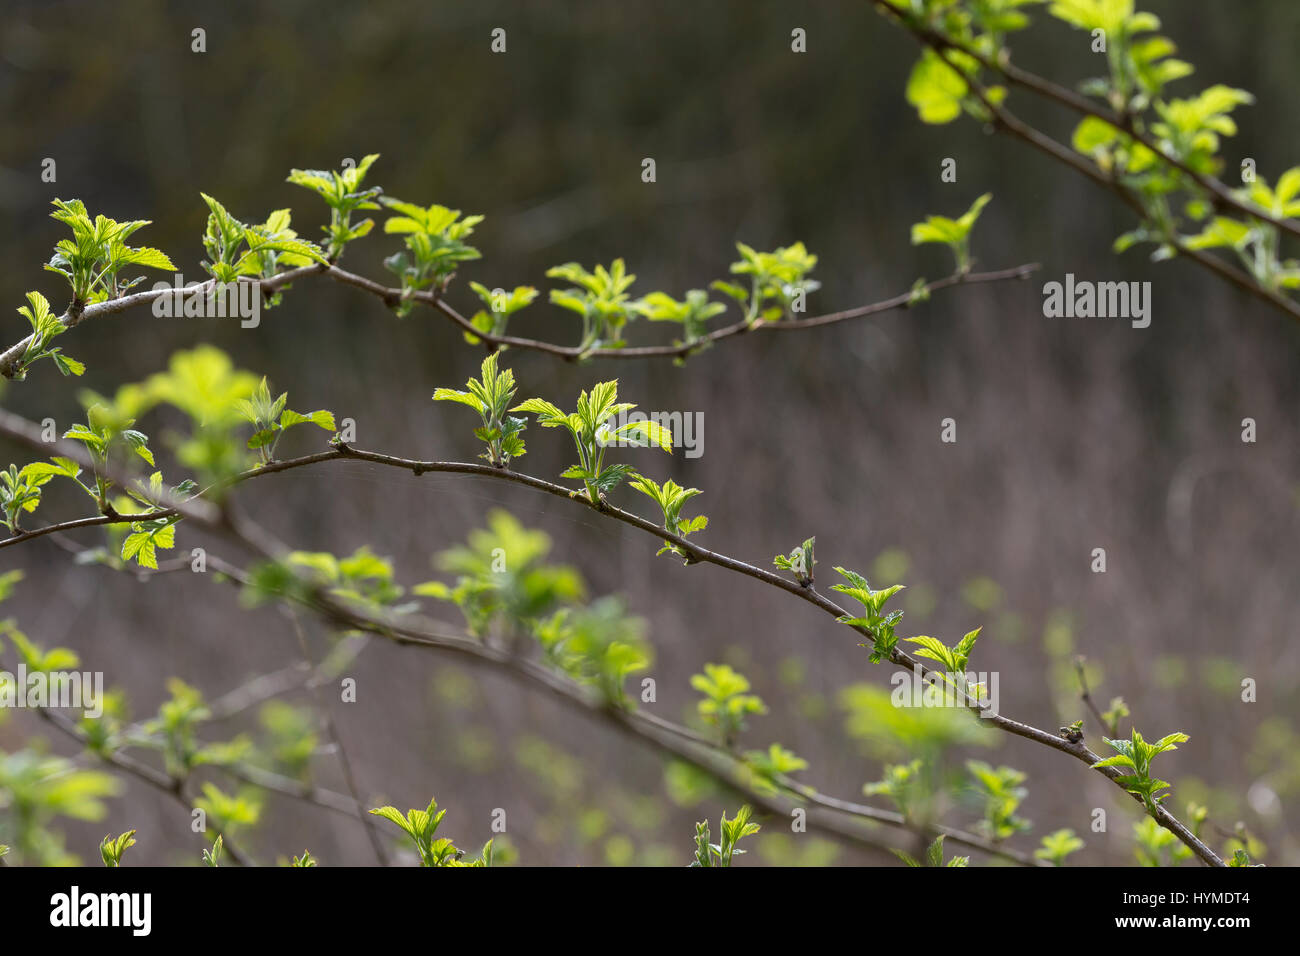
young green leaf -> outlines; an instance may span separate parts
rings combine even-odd
[[[1034,851],[1034,855],[1037,859],[1046,860],[1056,866],[1063,866],[1067,857],[1071,854],[1085,847],[1084,841],[1077,837],[1071,829],[1061,829],[1042,837],[1040,847]]]
[[[749,693],[751,685],[745,677],[727,665],[707,663],[704,667],[704,673],[692,675],[690,682],[692,687],[705,696],[697,704],[697,712],[705,722],[719,729],[722,740],[728,744],[734,741],[744,726],[745,717],[751,714],[766,714],[767,707],[759,696]]]
[[[386,196],[381,199],[383,205],[400,214],[390,218],[385,223],[385,233],[403,235],[406,251],[397,253],[385,259],[385,267],[400,277],[403,296],[396,310],[399,317],[409,313],[415,292],[432,288],[439,292],[445,289],[461,263],[481,258],[479,251],[463,241],[484,218],[481,214],[461,218],[461,211],[435,204],[426,208]]]
[[[1188,735],[1178,732],[1170,734],[1153,743],[1147,742],[1134,727],[1129,740],[1102,738],[1106,743],[1118,753],[1114,756],[1100,760],[1093,764],[1094,768],[1117,767],[1131,772],[1115,776],[1116,782],[1141,798],[1149,813],[1153,814],[1168,794],[1162,792],[1171,786],[1168,782],[1150,777],[1150,766],[1154,757],[1164,752],[1177,749],[1177,744],[1185,742],[1189,739]]]
[[[362,188],[362,184],[372,164],[379,158],[379,154],[368,154],[360,162],[336,172],[331,171],[292,169],[286,181],[317,192],[330,208],[331,216],[329,226],[322,227],[328,238],[327,257],[330,262],[336,262],[348,243],[368,234],[374,226],[373,220],[367,218],[356,224],[351,223],[351,214],[358,210],[375,210],[380,208],[373,200],[383,192],[381,187]]]
[[[511,369],[498,369],[499,353],[493,352],[482,361],[480,379],[469,378],[466,391],[438,387],[433,396],[434,401],[452,401],[468,406],[479,413],[482,427],[475,430],[475,435],[487,444],[487,451],[481,456],[494,466],[504,468],[508,466],[510,461],[527,453],[521,436],[526,427],[525,419],[507,414],[518,388]],[[515,410],[534,411],[542,407],[525,403]],[[538,414],[548,414],[544,409]]]
[[[637,476],[631,466],[623,464],[605,465],[607,448],[612,444],[653,445],[671,453],[672,433],[657,422],[648,420],[632,421],[610,427],[609,422],[635,409],[637,405],[617,402],[617,380],[598,383],[579,395],[576,412],[567,414],[546,400],[535,398],[524,401],[510,410],[533,413],[542,427],[562,427],[569,431],[579,457],[578,463],[569,467],[561,476],[583,479],[590,502],[596,502],[625,479]]]
[[[971,232],[983,208],[992,198],[992,193],[985,193],[976,199],[968,211],[955,220],[942,216],[930,215],[925,222],[912,225],[911,241],[913,245],[928,243],[940,243],[948,245],[954,254],[958,273],[967,273],[970,268],[969,240]]]
[[[629,301],[627,290],[635,280],[635,275],[627,274],[623,259],[616,259],[608,269],[598,264],[591,273],[575,261],[547,270],[546,277],[566,280],[576,286],[566,290],[551,290],[550,300],[553,304],[577,313],[583,320],[582,338],[578,347],[584,350],[601,346],[615,348],[623,345],[622,331],[627,322],[638,314],[638,305]]]
[[[122,856],[127,849],[136,844],[135,836],[136,830],[129,830],[115,838],[110,835],[106,835],[100,845],[101,856],[106,867],[114,868],[120,867]]]
[[[773,564],[779,569],[791,572],[801,585],[810,586],[814,579],[814,568],[816,563],[814,555],[815,537],[811,537],[792,550],[788,556],[778,555],[774,557]]]
[[[865,629],[872,638],[870,661],[877,664],[890,655],[898,643],[894,628],[904,613],[900,611],[894,611],[887,614],[881,614],[885,602],[905,586],[897,585],[878,591],[872,590],[864,577],[858,573],[836,566],[835,571],[846,579],[849,583],[833,585],[832,589],[849,595],[863,606],[865,614],[858,617],[845,616],[838,619],[840,623]]]
[[[671,534],[683,537],[707,527],[708,518],[702,514],[683,521],[680,512],[685,502],[691,498],[702,493],[699,489],[682,487],[670,478],[661,486],[651,479],[644,476],[638,476],[628,484],[633,489],[641,492],[654,500],[661,508],[665,530]],[[669,552],[689,560],[689,556],[679,545],[666,541],[657,554]]]

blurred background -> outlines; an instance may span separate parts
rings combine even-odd
[[[544,290],[510,332],[572,345],[577,318],[545,303],[548,266],[626,259],[638,294],[699,288],[726,275],[738,240],[763,250],[802,240],[819,259],[812,314],[878,301],[951,271],[947,249],[909,246],[909,226],[931,212],[957,216],[982,192],[994,193],[974,235],[977,270],[1041,262],[1032,280],[940,293],[920,307],[805,333],[738,337],[688,361],[563,363],[537,353],[507,352],[522,389],[570,408],[579,388],[612,376],[641,408],[704,412],[703,456],[627,454],[652,475],[703,489],[704,545],[761,566],[815,534],[822,588],[842,564],[881,584],[904,583],[902,633],[956,638],[983,624],[974,666],[1000,672],[1002,712],[1045,729],[1086,718],[1071,661],[1087,656],[1101,706],[1122,695],[1148,738],[1182,729],[1192,740],[1159,761],[1178,815],[1191,800],[1208,806],[1207,839],[1218,849],[1241,821],[1269,864],[1296,864],[1300,754],[1299,444],[1300,327],[1193,266],[1110,252],[1131,214],[1076,175],[971,121],[924,127],[902,95],[916,46],[859,0],[616,3],[127,3],[8,3],[0,36],[0,298],[16,308],[31,288],[64,305],[62,279],[40,269],[65,228],[47,217],[51,198],[82,198],[93,213],[154,220],[134,241],[163,248],[188,279],[200,278],[206,191],[247,223],[288,205],[300,235],[318,239],[325,205],[284,179],[291,167],[325,168],[380,152],[367,182],[404,199],[487,215],[448,298],[465,313],[479,307],[466,282]],[[431,561],[502,507],[552,539],[550,559],[579,569],[592,595],[621,593],[655,645],[656,714],[689,722],[698,698],[688,679],[710,661],[744,672],[770,712],[750,719],[742,748],[778,741],[811,763],[799,779],[851,800],[903,755],[887,733],[854,720],[862,685],[888,691],[889,672],[818,610],[747,578],[654,556],[654,540],[557,500],[472,477],[408,476],[362,463],[289,472],[238,492],[243,508],[296,548],[347,554],[368,543],[408,586],[437,576]],[[492,809],[508,809],[510,850],[522,864],[686,864],[694,823],[740,801],[666,769],[662,758],[541,694],[440,658],[373,640],[352,668],[360,699],[333,709],[364,799],[422,808],[433,794],[450,811],[441,831],[472,848],[489,838]],[[461,387],[483,356],[430,309],[399,320],[371,296],[324,281],[307,281],[251,331],[223,319],[159,320],[143,309],[82,326],[59,343],[90,367],[80,385],[105,394],[163,368],[172,352],[210,342],[290,396],[290,407],[356,419],[358,446],[417,458],[472,459],[471,413],[429,401],[436,385]],[[28,577],[3,610],[39,643],[68,646],[128,694],[136,719],[156,712],[176,675],[212,698],[299,658],[291,623],[274,607],[240,613],[235,594],[204,576],[178,572],[150,581],[73,561],[46,538],[0,553],[0,572],[20,566]],[[1222,81],[1256,94],[1222,152],[1230,164],[1251,156],[1270,180],[1300,157],[1294,110],[1300,6],[1281,1],[1150,3],[1197,72],[1180,93]],[[1027,741],[1001,736],[976,742],[938,741],[932,756],[959,776],[968,757],[1025,771],[1030,831],[1009,844],[1030,851],[1044,833],[1071,827],[1087,844],[1072,862],[1132,864],[1138,807],[1085,766]],[[92,862],[102,833],[137,828],[136,862],[197,862],[201,840],[167,796],[127,777],[99,821],[57,820],[70,852]],[[242,843],[264,862],[309,848],[326,865],[374,862],[357,820],[272,797]],[[1042,317],[1041,284],[1070,272],[1085,279],[1152,282],[1153,323]],[[1070,85],[1096,70],[1082,36],[1041,14],[1012,45],[1021,64]],[[770,819],[745,864],[898,863]],[[76,389],[45,362],[0,400],[31,420],[81,421]],[[76,749],[30,713],[0,714],[0,751]],[[552,479],[569,463],[566,440],[534,427],[521,470]],[[381,262],[399,243],[377,231],[348,250],[348,268],[389,283]],[[981,807],[960,785],[944,802],[944,822],[971,827]],[[242,563],[229,545],[182,525],[179,542]],[[280,443],[281,456],[317,451],[325,436],[303,427]],[[203,734],[267,733],[256,708]],[[79,517],[85,501],[50,495],[42,519]],[[312,762],[316,781],[341,789],[337,763],[326,753]],[[637,322],[632,342],[668,341],[671,329]],[[615,503],[650,514],[640,497],[620,488]],[[1046,117],[1046,131],[1068,140],[1069,118]],[[9,312],[5,344],[24,334],[24,320]],[[957,443],[940,442],[941,419],[957,420]],[[1110,811],[1107,833],[1090,832],[1096,807]],[[28,450],[9,445],[0,464],[30,461]],[[1106,548],[1107,573],[1090,572],[1093,548]],[[790,52],[794,27],[807,30],[807,53]],[[1242,418],[1258,422],[1258,442],[1241,442]],[[190,52],[193,28],[206,29],[207,53]],[[656,159],[657,183],[641,182],[642,158]],[[57,183],[40,181],[43,158],[57,160]],[[507,30],[507,53],[490,52],[495,27]],[[1257,681],[1258,702],[1241,702],[1242,679]],[[957,159],[957,182],[940,181],[944,158]],[[162,421],[140,422],[164,450]]]

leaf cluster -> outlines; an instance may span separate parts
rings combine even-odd
[[[513,372],[509,369],[498,370],[499,353],[494,352],[485,358],[481,366],[480,379],[469,378],[465,391],[439,387],[432,397],[437,401],[453,401],[469,406],[479,413],[483,426],[475,430],[475,435],[487,444],[487,451],[480,456],[496,467],[506,468],[511,460],[527,453],[521,436],[526,427],[526,419],[507,414],[517,390]]]
[[[122,269],[132,266],[174,271],[175,267],[165,254],[155,248],[127,246],[125,241],[139,229],[151,223],[147,220],[120,222],[101,215],[91,217],[82,201],[54,199],[56,210],[51,216],[69,227],[74,237],[56,242],[55,253],[44,268],[65,276],[71,287],[74,308],[118,297],[143,280],[143,275],[125,281],[120,276]]]
[[[280,438],[287,429],[299,424],[311,423],[330,433],[337,431],[333,413],[326,410],[318,410],[307,413],[300,413],[287,408],[287,392],[272,400],[266,378],[263,377],[257,389],[250,398],[237,399],[234,404],[239,414],[255,428],[254,434],[247,440],[247,448],[259,451],[263,463],[268,463],[274,459],[274,450]]]
[[[708,516],[699,515],[683,520],[680,513],[685,502],[691,498],[702,493],[700,489],[684,488],[671,479],[666,480],[662,486],[646,476],[638,476],[629,483],[629,487],[646,495],[658,504],[662,512],[665,530],[670,534],[682,537],[707,528]],[[679,546],[666,540],[656,555],[669,552],[689,560],[688,554]]]
[[[437,838],[437,831],[447,811],[438,810],[436,800],[432,798],[426,810],[411,809],[404,815],[394,807],[386,806],[370,809],[369,813],[379,816],[395,824],[412,842],[417,850],[421,867],[488,867],[493,865],[492,839],[485,844],[479,857],[468,861],[464,860],[464,851],[456,847],[451,838]]]
[[[29,368],[37,360],[48,357],[53,361],[62,375],[83,375],[86,365],[64,354],[60,347],[51,347],[50,342],[67,330],[67,326],[50,308],[49,301],[39,292],[33,291],[26,294],[28,305],[19,307],[17,311],[27,320],[31,328],[31,336],[15,367],[14,378],[20,381],[24,379]]]
[[[696,823],[695,852],[691,867],[730,867],[735,856],[747,852],[736,847],[740,840],[760,831],[761,827],[751,821],[752,809],[749,805],[742,805],[731,820],[723,812],[720,823],[721,838],[719,843],[710,843],[711,833],[707,820]]]
[[[373,220],[368,218],[354,224],[350,221],[353,212],[360,210],[367,211],[380,209],[373,200],[383,192],[381,187],[361,188],[367,173],[379,155],[371,154],[364,157],[358,164],[336,171],[292,169],[286,181],[314,191],[326,202],[331,214],[330,223],[322,228],[328,237],[327,258],[332,263],[337,261],[348,243],[368,234],[374,226]]]
[[[1172,733],[1154,742],[1147,742],[1134,727],[1129,740],[1102,738],[1110,747],[1117,751],[1116,755],[1096,762],[1093,768],[1118,767],[1126,769],[1130,772],[1116,777],[1116,782],[1141,798],[1148,811],[1152,814],[1167,795],[1160,792],[1171,786],[1168,782],[1152,777],[1150,773],[1151,761],[1162,752],[1177,750],[1177,744],[1185,742],[1189,739],[1187,734],[1180,732]]]
[[[802,586],[810,586],[814,580],[814,570],[816,562],[814,552],[816,536],[808,538],[800,545],[791,550],[789,555],[776,555],[772,562],[777,569],[789,571]]]
[[[916,868],[929,867],[968,867],[970,858],[966,856],[956,856],[949,858],[945,864],[943,846],[945,835],[939,834],[926,849],[925,862],[919,861],[902,850],[896,849],[891,850],[896,856],[910,867]]]
[[[820,288],[820,282],[806,277],[816,266],[817,256],[809,253],[801,241],[769,252],[760,252],[743,243],[736,243],[741,259],[730,266],[732,275],[749,276],[749,288],[722,280],[714,281],[712,288],[736,300],[744,312],[746,324],[753,325],[760,321],[773,321],[793,317],[795,304],[804,296]]]
[[[705,663],[704,672],[693,675],[690,680],[691,686],[704,696],[697,704],[697,712],[705,723],[717,728],[724,742],[730,744],[743,729],[746,716],[753,714],[766,714],[767,707],[759,696],[749,693],[751,686],[748,679],[728,665]]]
[[[889,656],[897,645],[898,640],[894,628],[904,615],[900,609],[886,614],[882,613],[885,603],[897,592],[904,589],[904,585],[894,585],[877,591],[871,588],[866,578],[860,574],[837,566],[836,571],[849,583],[832,585],[832,590],[847,594],[863,606],[864,614],[860,616],[845,616],[838,618],[838,622],[867,630],[872,638],[870,661],[876,664]]]
[[[507,333],[509,320],[515,313],[532,304],[538,294],[538,290],[530,286],[517,286],[511,291],[500,289],[489,290],[486,286],[472,280],[469,284],[471,289],[484,303],[486,310],[480,310],[471,317],[470,322],[479,330],[494,337],[501,337]],[[467,344],[476,345],[482,340],[467,331],[464,336]]]
[[[283,267],[297,267],[326,262],[325,256],[316,245],[298,238],[296,232],[290,228],[291,214],[287,208],[272,212],[265,223],[248,226],[232,216],[220,202],[205,193],[200,193],[210,210],[203,237],[203,244],[209,258],[202,263],[203,268],[219,283],[233,283],[244,277],[270,278]]]
[[[642,447],[654,445],[671,454],[672,436],[669,430],[652,420],[637,420],[610,427],[608,421],[636,408],[635,404],[618,402],[618,381],[613,380],[594,384],[589,392],[584,390],[579,395],[576,412],[566,414],[553,404],[541,398],[529,399],[510,410],[533,413],[542,427],[563,427],[571,434],[580,461],[564,471],[561,477],[582,479],[590,502],[598,502],[624,480],[637,474],[631,466],[622,463],[605,465],[606,446],[616,443]]]
[[[384,260],[385,267],[399,277],[403,295],[395,310],[400,317],[408,314],[413,304],[412,296],[416,292],[432,288],[439,292],[445,290],[461,263],[481,258],[479,251],[464,241],[484,218],[481,214],[462,217],[460,212],[435,203],[427,208],[384,195],[380,202],[398,214],[385,221],[385,233],[404,235],[405,250],[394,254]]]

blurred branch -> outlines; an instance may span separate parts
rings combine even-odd
[[[978,80],[952,62],[948,54],[953,51],[972,57],[988,68],[1012,80],[1012,75],[1006,72],[1007,63],[993,63],[964,46],[903,17],[885,0],[872,1],[890,19],[912,34],[967,85],[989,115],[993,129],[1009,134],[1114,193],[1145,222],[1147,214],[1136,194],[1113,176],[1107,175],[1083,156],[1020,119],[991,98]],[[1249,294],[1300,320],[1300,304],[1259,283],[1248,273],[1203,250],[1191,248],[1169,229],[1160,236],[1160,241],[1178,254],[1193,261]],[[1233,208],[1296,235],[1300,235],[1300,225],[1293,220],[1273,217],[1251,205],[1239,203],[1217,179],[1210,185],[1212,177],[1198,177],[1198,184],[1209,191],[1213,202],[1222,205],[1232,200]],[[1022,83],[1039,92],[1062,90],[1044,80],[1020,70],[1016,75]],[[1137,139],[1131,120],[1123,123],[1099,110],[1088,108],[1085,112],[1111,123]],[[1138,139],[1161,159],[1189,175],[1198,176],[1145,139]],[[1079,109],[1088,102],[1068,91],[1070,108]],[[1053,91],[1052,98],[1060,100],[1061,94]]]
[[[1085,671],[1085,659],[1081,656],[1076,656],[1074,664],[1076,673],[1080,686],[1080,696],[1082,701],[1096,720],[1102,731],[1109,733],[1113,736],[1117,734],[1117,728],[1110,726],[1091,695]]]
[[[309,683],[307,687],[318,713],[322,726],[332,743],[346,786],[355,806],[355,810],[380,865],[389,865],[388,855],[374,817],[368,813],[357,787],[350,759],[344,746],[341,735],[326,702],[317,686]],[[289,607],[288,611],[296,638],[305,664],[314,669],[305,633],[298,615]]]
[[[480,475],[524,485],[587,508],[677,546],[690,564],[710,563],[800,597],[838,620],[852,615],[810,586],[805,586],[767,570],[699,546],[642,517],[610,505],[605,499],[589,500],[571,489],[542,479],[485,464],[413,460],[353,448],[337,440],[330,451],[271,463],[235,479],[246,480],[328,461],[358,460],[406,470],[417,476],[433,472]],[[313,588],[314,608],[319,613],[357,628],[364,620],[372,631],[400,642],[454,648],[469,657],[500,656],[499,652],[475,642],[415,631],[396,623],[375,620],[342,605],[320,587]],[[288,551],[259,528],[239,518],[226,503],[219,511],[205,501],[167,501],[179,514],[233,538],[264,559],[277,560]],[[1091,766],[1102,759],[1082,742],[1011,719],[957,689],[962,705],[978,718],[1003,731],[1060,751]],[[1162,805],[1157,805],[1151,815],[1193,850],[1207,865],[1224,866],[1223,860]],[[0,432],[46,453],[51,446],[41,440],[38,426],[0,409]],[[924,679],[931,674],[942,676],[894,646],[887,659]],[[1141,798],[1115,781],[1123,773],[1111,765],[1093,768],[1141,803]],[[81,447],[63,441],[71,459],[89,468],[89,457]],[[864,625],[847,625],[874,643],[875,635]]]
[[[1300,222],[1291,218],[1275,216],[1259,205],[1239,199],[1223,182],[1212,176],[1201,173],[1161,148],[1159,144],[1136,127],[1131,115],[1120,115],[1049,79],[1015,65],[1005,53],[995,59],[923,25],[899,16],[898,11],[885,0],[872,0],[876,7],[890,19],[936,50],[954,50],[973,60],[986,70],[999,75],[1008,82],[1066,107],[1081,115],[1096,118],[1122,131],[1156,155],[1161,161],[1180,171],[1208,193],[1217,210],[1228,209],[1262,221],[1300,238]]]
[[[382,622],[332,601],[327,608],[309,603],[308,608],[346,626],[433,651],[452,651],[476,664],[497,671],[528,687],[545,690],[563,702],[666,755],[683,760],[766,812],[787,817],[800,804],[756,787],[747,765],[726,747],[686,727],[648,713],[613,710],[581,686],[538,665],[482,643],[462,631],[454,635],[421,622],[417,629],[410,620]],[[812,828],[872,849],[888,850],[890,845],[853,822],[838,822],[837,817],[849,817],[913,832],[919,828],[902,814],[828,796],[780,774],[773,783],[815,805],[835,812],[829,817],[809,814],[808,822]],[[351,817],[366,809],[355,792],[349,797],[248,764],[215,764],[213,768],[241,781]],[[217,719],[271,696],[311,682],[304,676],[315,672],[300,665],[258,677],[226,693],[209,707]],[[1034,857],[960,829],[932,823],[923,829],[943,834],[954,843],[1025,866],[1047,865]],[[247,584],[247,574],[217,556],[209,556],[209,564],[235,585]],[[163,773],[118,754],[128,762],[144,769],[156,784],[168,779]],[[69,732],[79,734],[74,725]]]
[[[167,795],[181,804],[188,812],[194,810],[193,805],[186,793],[186,779],[172,776],[117,751],[104,752],[90,751],[101,761],[133,776]],[[85,736],[75,723],[63,715],[56,713],[45,707],[40,707],[35,709],[39,716],[67,735],[85,744]],[[224,849],[239,866],[254,866],[252,859],[233,845],[228,834],[221,833]]]
[[[776,793],[754,784],[748,765],[723,745],[674,723],[642,711],[614,709],[587,688],[532,661],[518,657],[508,650],[493,648],[465,634],[436,634],[407,620],[382,620],[353,610],[333,601],[325,607],[313,607],[342,624],[432,651],[454,651],[471,662],[502,672],[524,685],[545,690],[565,704],[577,708],[662,753],[684,761],[735,792],[762,811],[788,819],[801,803],[780,794],[782,788],[836,813],[828,817],[808,814],[808,826],[866,847],[888,849],[889,844],[871,836],[853,818],[911,831],[917,828],[898,813],[823,796],[812,789],[784,778],[775,780]],[[958,844],[1023,865],[1044,865],[1032,857],[956,828],[934,827]]]

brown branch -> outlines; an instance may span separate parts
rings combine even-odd
[[[308,689],[318,713],[322,726],[332,743],[346,787],[352,798],[357,816],[365,832],[377,859],[381,866],[389,866],[388,854],[378,830],[377,822],[363,804],[350,761],[339,730],[327,703],[317,687],[309,684]],[[313,666],[305,632],[297,614],[291,607],[289,613],[297,641],[304,661],[309,667]]]
[[[1075,669],[1080,687],[1080,698],[1097,721],[1099,726],[1104,733],[1116,734],[1116,729],[1109,726],[1102,713],[1092,697],[1088,686],[1083,657],[1078,655],[1075,660]]]
[[[747,332],[761,329],[798,330],[876,314],[908,306],[914,302],[916,293],[911,291],[882,301],[835,313],[803,319],[749,324],[743,321],[717,329],[695,342],[673,345],[585,349],[514,336],[496,336],[478,329],[438,293],[417,290],[410,298],[438,310],[455,325],[478,338],[492,350],[509,347],[549,354],[570,361],[593,358],[628,359],[657,358],[682,358],[706,346]],[[403,301],[402,291],[334,266],[314,265],[294,269],[260,281],[262,293],[274,291],[299,278],[323,273],[335,281],[367,292],[391,307]],[[116,314],[151,303],[162,296],[177,294],[174,288],[146,291],[87,306],[77,315],[71,310],[59,318],[66,327],[71,328],[89,319]],[[957,274],[926,284],[923,292],[931,293],[955,286],[992,283],[1027,277],[1040,267],[1035,263],[991,272]],[[0,377],[13,378],[33,337],[29,335],[0,354]],[[181,292],[188,294],[211,287],[213,279],[183,287]]]
[[[115,314],[152,303],[163,295],[175,295],[178,290],[169,286],[165,289],[147,290],[79,308],[71,307],[59,318],[63,325],[69,329],[91,319]],[[30,334],[0,354],[0,376],[12,379],[17,372],[19,364],[34,336]],[[319,266],[307,266],[284,272],[272,277],[258,280],[263,293],[272,292],[290,283],[296,279],[319,271]],[[178,291],[187,294],[212,288],[214,280],[210,279],[183,287]]]
[[[119,751],[92,751],[98,759],[139,779],[180,803],[188,812],[194,809],[193,804],[185,792],[186,779],[172,776],[149,765],[136,760]],[[64,733],[84,744],[85,736],[73,722],[45,707],[35,709],[39,716]],[[241,866],[253,866],[251,858],[241,851],[231,841],[228,834],[221,834],[223,846],[234,862]]]
[[[340,443],[334,451],[278,463],[275,472],[327,460],[349,458],[405,469],[417,475],[433,472],[483,475],[525,485],[580,504],[674,544],[694,563],[710,563],[747,576],[795,595],[837,618],[847,616],[844,610],[811,587],[805,587],[766,570],[709,550],[668,532],[652,522],[608,504],[603,500],[592,502],[578,492],[534,477],[479,464],[412,460],[354,449]],[[990,711],[986,704],[966,698],[965,705],[995,727],[1060,751],[1091,765],[1102,759],[1081,741],[1075,742]],[[1209,865],[1223,865],[1223,861],[1165,808],[1159,806],[1154,815],[1158,822],[1173,832]],[[924,677],[933,672],[895,647],[889,655],[891,661]],[[1096,770],[1112,781],[1121,774],[1113,767],[1103,767]],[[858,632],[874,640],[874,635],[865,628],[857,627]]]
[[[331,606],[306,605],[343,626],[358,629],[430,651],[453,651],[475,664],[491,668],[528,687],[542,687],[564,703],[592,717],[613,723],[616,729],[660,751],[687,762],[766,811],[787,816],[797,803],[772,800],[769,794],[756,790],[742,775],[740,761],[723,746],[683,726],[643,711],[615,711],[579,685],[503,650],[492,649],[464,633],[453,635],[427,628],[413,628],[409,615],[397,624],[378,621],[332,601]],[[354,791],[352,798],[248,765],[221,765],[216,768],[239,780],[352,817],[364,809]],[[783,775],[776,783],[812,803],[841,815],[911,831],[917,828],[901,814],[824,795]],[[263,699],[268,695],[264,683],[282,691],[306,682],[301,678],[306,669],[300,665],[272,675],[265,675],[230,692],[212,705],[215,720],[245,706],[250,698]],[[961,829],[933,824],[929,828],[945,834],[953,843],[1021,865],[1044,866],[1044,861]],[[811,827],[874,849],[889,849],[888,845],[870,837],[860,826],[809,816]],[[247,584],[243,571],[215,556],[209,556],[209,564],[235,584]]]
[[[360,801],[324,788],[294,780],[259,767],[237,764],[214,764],[214,768],[236,779],[284,796],[299,800],[355,818],[364,808]],[[184,779],[172,776],[130,756],[122,749],[104,752],[93,751],[94,755],[103,761],[134,776],[152,786],[182,800],[189,810],[193,805],[184,795]],[[46,707],[36,708],[38,715],[67,735],[83,744],[87,742],[86,735],[74,722]],[[228,835],[222,833],[224,846],[239,865],[250,865],[246,856],[231,846]],[[128,740],[141,740],[141,725],[135,724],[124,728],[121,735]],[[236,695],[241,688],[226,696]]]
[[[19,544],[43,536],[82,528],[138,521],[145,521],[177,515],[175,509],[160,509],[142,514],[128,515],[102,515],[67,521],[16,534],[0,541],[0,549]]]
[[[244,480],[327,461],[352,459],[408,470],[417,476],[433,472],[481,475],[521,484],[576,503],[676,545],[691,563],[709,563],[755,579],[801,598],[836,618],[847,617],[846,611],[811,587],[806,587],[772,572],[701,547],[637,515],[612,506],[604,498],[592,501],[580,492],[537,478],[484,464],[412,460],[353,448],[337,441],[331,451],[273,463],[245,474]],[[1080,740],[1073,741],[994,712],[988,704],[959,693],[964,707],[997,728],[1067,754],[1092,766],[1102,759]],[[200,523],[235,536],[251,550],[273,560],[286,551],[257,528],[237,520],[227,508],[217,517],[197,506],[208,504],[191,500],[174,504],[184,517],[194,517]],[[1224,865],[1223,861],[1162,805],[1151,814],[1196,853],[1207,865]],[[35,425],[0,409],[0,432],[41,450],[48,449]],[[888,652],[890,661],[924,678],[931,673],[942,676],[895,647]],[[383,627],[398,642],[431,643],[425,636],[389,624]],[[348,616],[333,598],[320,594],[321,610],[348,620]],[[1114,767],[1093,767],[1113,782],[1122,774]],[[69,456],[80,463],[87,457],[83,449],[69,444]],[[865,627],[853,625],[853,629],[874,643],[875,635]],[[468,653],[466,645],[459,645],[460,651]],[[1139,795],[1129,794],[1140,803]]]
[[[756,322],[752,324],[742,321],[717,329],[696,341],[676,345],[586,349],[557,346],[535,340],[510,336],[494,336],[480,331],[439,296],[417,293],[416,299],[441,311],[459,326],[495,348],[511,347],[544,352],[570,360],[594,358],[625,359],[658,358],[664,357],[679,358],[685,357],[708,345],[752,331],[774,330],[783,331],[809,329],[906,307],[914,303],[919,293],[927,294],[955,286],[998,282],[1026,278],[1040,267],[1036,262],[1002,270],[978,273],[958,273],[882,301],[838,312],[802,319],[787,319],[774,322]]]
[[[563,703],[604,721],[633,739],[686,762],[737,793],[763,812],[788,818],[800,802],[758,790],[746,780],[745,764],[722,745],[652,714],[613,707],[586,688],[531,661],[514,656],[509,650],[492,648],[470,637],[433,636],[426,629],[414,627],[407,616],[400,621],[382,621],[335,603],[327,608],[314,607],[345,625],[428,650],[454,651],[471,663],[489,666],[526,685],[546,690]],[[858,823],[838,820],[841,815],[908,830],[917,828],[900,814],[819,794],[811,788],[784,779],[777,781],[782,787],[812,803],[836,812],[830,817],[809,814],[808,823],[813,828],[878,850],[889,846],[871,838]],[[1045,865],[1041,861],[963,830],[942,826],[934,828],[963,846],[1022,865],[1034,866]]]

